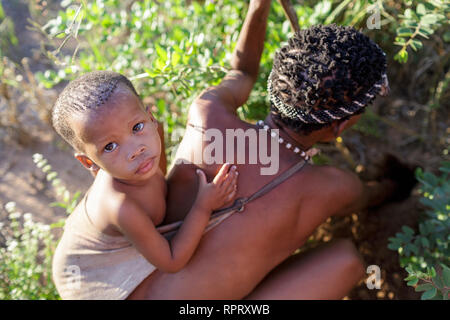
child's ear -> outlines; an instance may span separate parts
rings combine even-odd
[[[75,153],[75,158],[87,169],[91,171],[98,171],[99,167],[90,159],[85,155],[81,153]]]

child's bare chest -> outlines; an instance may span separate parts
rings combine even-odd
[[[147,214],[154,224],[156,226],[160,224],[163,220],[165,216],[166,208],[166,193],[165,195],[166,188],[164,178],[160,180],[155,181],[153,185],[137,190],[131,195],[133,199],[143,211]]]
[[[166,184],[164,176],[162,175],[156,179],[153,179],[152,182],[145,186],[134,188],[125,192],[127,195],[127,201],[132,201],[140,207],[140,208],[152,221],[155,226],[159,225],[163,220],[165,216],[166,206]],[[101,206],[97,206],[91,210],[87,210],[90,219],[94,226],[103,233],[113,236],[121,236],[123,235],[113,223],[109,221],[108,214],[105,214]]]

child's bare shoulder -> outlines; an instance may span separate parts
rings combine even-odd
[[[156,225],[163,221],[165,214],[165,197],[167,188],[165,178],[163,172],[158,172],[149,184],[137,187],[133,186],[119,185],[113,181],[105,174],[98,175],[95,180],[89,191],[88,206],[89,213],[95,225],[110,234],[121,234],[120,229],[121,221],[129,220],[133,220],[133,217],[145,215],[149,217],[153,222]]]
[[[138,209],[132,198],[124,191],[116,189],[111,185],[102,181],[95,181],[89,190],[86,204],[88,213],[91,220],[95,227],[96,227],[101,231],[109,235],[118,236],[122,234],[119,230],[118,225],[119,216],[123,216],[126,214],[131,214]]]

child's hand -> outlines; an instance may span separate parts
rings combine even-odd
[[[200,181],[198,193],[196,200],[197,204],[211,211],[220,208],[225,204],[234,199],[237,191],[237,182],[238,172],[236,171],[236,167],[226,163],[222,167],[211,183],[207,183],[206,177],[203,171],[197,168],[197,173],[199,176]]]

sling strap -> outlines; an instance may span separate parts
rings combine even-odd
[[[221,209],[213,211],[211,215],[210,221],[206,230],[207,231],[211,229],[226,218],[232,214],[236,212],[241,212],[245,209],[245,205],[250,202],[264,195],[286,180],[290,177],[295,173],[301,170],[308,161],[302,161],[297,163],[272,180],[257,191],[249,197],[243,197],[236,199],[232,205],[226,208]],[[166,237],[171,238],[174,234],[180,227],[184,221],[177,221],[172,223],[165,225],[157,227],[157,230]]]

